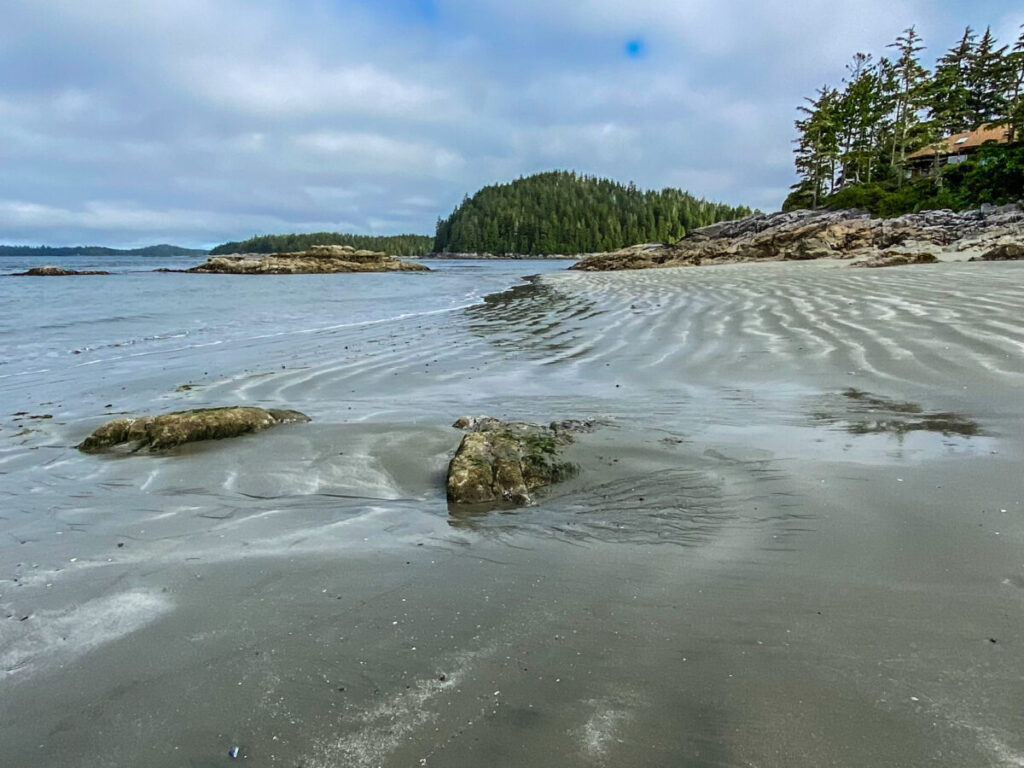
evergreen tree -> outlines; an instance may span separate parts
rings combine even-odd
[[[903,165],[909,148],[913,148],[914,138],[920,124],[918,113],[922,106],[927,91],[928,73],[920,63],[918,55],[924,48],[914,26],[910,26],[889,47],[899,50],[900,55],[895,64],[898,87],[895,104],[895,133],[892,150],[892,165]],[[898,178],[898,183],[902,183],[902,174]]]
[[[447,219],[439,220],[434,245],[437,252],[475,252],[533,254],[571,254],[612,250],[639,242],[679,238],[689,229],[750,214],[750,209],[707,203],[679,190],[642,191],[632,182],[625,186],[612,181],[564,171],[552,171],[481,189],[471,197],[466,197]]]
[[[1022,25],[1020,35],[1013,48],[1012,52],[1006,58],[1007,83],[1006,100],[1006,115],[1010,124],[1010,140],[1013,141],[1024,136],[1024,25]]]
[[[937,61],[931,84],[927,94],[929,116],[938,133],[948,135],[970,130],[974,119],[971,103],[971,84],[969,80],[969,68],[976,46],[976,36],[968,26],[961,40]]]
[[[974,49],[968,60],[966,75],[968,91],[968,109],[973,118],[971,127],[975,128],[994,121],[1005,116],[1007,107],[1006,92],[1010,72],[1005,58],[1006,46],[998,47],[989,27]]]

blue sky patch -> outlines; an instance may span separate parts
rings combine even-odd
[[[635,38],[630,40],[625,44],[624,51],[627,57],[632,58],[642,58],[646,53],[646,44],[644,40],[639,38]]]

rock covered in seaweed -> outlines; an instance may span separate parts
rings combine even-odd
[[[577,469],[575,464],[561,460],[561,450],[574,441],[573,433],[591,428],[591,422],[571,421],[554,422],[548,427],[520,422],[509,422],[486,416],[476,417],[461,417],[452,426],[467,431],[448,467],[447,482],[448,502],[460,504],[510,503],[520,505],[532,504],[531,492],[576,475]]]
[[[120,446],[127,446],[132,452],[141,450],[158,451],[196,441],[234,437],[282,424],[311,421],[309,417],[299,411],[280,409],[266,409],[248,406],[225,407],[196,409],[174,412],[151,417],[125,418],[115,419],[100,426],[76,447],[84,453],[96,453]]]
[[[186,271],[192,273],[243,274],[312,274],[397,271],[431,271],[426,266],[394,257],[382,252],[355,249],[351,246],[333,245],[314,245],[305,251],[270,254],[247,254],[224,256],[212,256],[204,263]]]

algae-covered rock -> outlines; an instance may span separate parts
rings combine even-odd
[[[309,417],[299,411],[241,406],[198,409],[174,412],[153,417],[125,418],[115,419],[100,426],[76,447],[85,453],[95,453],[126,444],[132,451],[142,450],[157,451],[196,441],[233,437],[261,430],[281,424],[310,421]]]
[[[576,465],[559,459],[562,449],[573,441],[573,433],[591,427],[589,422],[566,421],[553,423],[547,427],[519,422],[507,422],[491,417],[461,417],[452,426],[468,431],[448,467],[447,496],[449,502],[460,504],[479,504],[501,502],[523,505],[532,503],[531,492],[573,476],[577,470]]]

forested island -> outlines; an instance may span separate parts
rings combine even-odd
[[[64,247],[0,245],[0,256],[28,256],[45,258],[50,257],[77,256],[142,256],[161,257],[206,256],[208,251],[199,249],[191,249],[165,244],[155,245],[132,249],[120,249],[98,246],[70,246]]]
[[[678,239],[691,229],[749,215],[749,208],[705,201],[681,190],[668,188],[658,191],[641,191],[632,183],[626,186],[611,180],[564,171],[551,171],[483,188],[471,197],[466,197],[448,218],[438,220],[433,246],[435,253],[550,254],[574,254],[614,250],[635,243]]]
[[[357,250],[379,251],[395,256],[415,257],[430,253],[434,239],[426,235],[405,234],[390,236],[375,236],[325,232],[315,233],[271,235],[258,235],[243,241],[228,242],[217,246],[209,252],[213,256],[247,253],[269,254],[307,251],[313,245],[331,245],[348,246]]]
[[[1003,204],[1024,198],[1024,29],[1014,45],[1001,45],[988,28],[980,37],[969,27],[930,71],[921,64],[922,39],[912,26],[892,42],[893,55],[876,61],[870,54],[855,53],[840,88],[825,85],[799,109],[803,115],[797,120],[796,167],[799,179],[782,210],[825,207],[830,209],[861,208],[884,217],[925,210],[975,208],[984,203]]]

